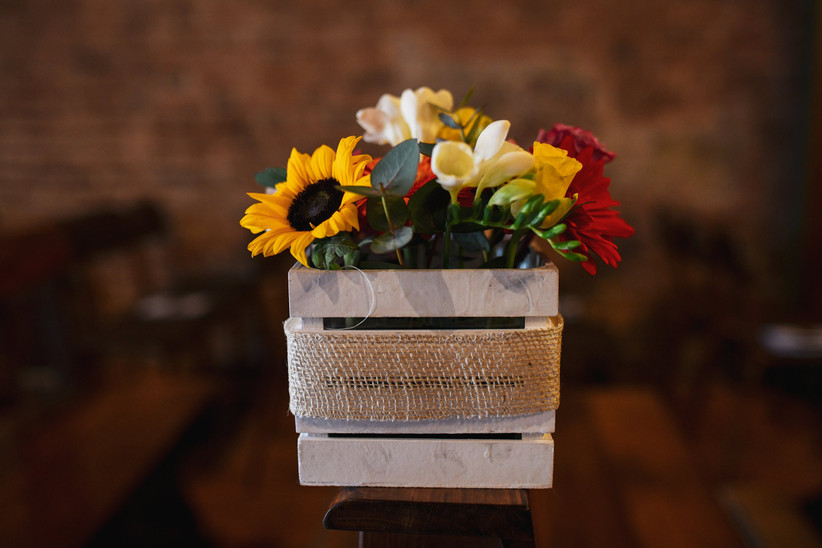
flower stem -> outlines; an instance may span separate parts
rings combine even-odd
[[[505,268],[514,268],[514,264],[519,244],[523,236],[529,229],[527,228],[520,228],[513,232],[504,252],[505,260]]]
[[[443,269],[449,269],[450,255],[451,233],[451,226],[450,222],[446,222],[446,226],[444,236],[443,262]]]
[[[393,238],[395,232],[395,228],[390,216],[388,209],[386,197],[383,195],[381,198],[381,202],[383,206],[384,211],[389,227],[391,233]],[[400,249],[394,249],[398,260],[399,265],[403,267],[405,266],[402,254]],[[380,190],[383,190],[383,186],[384,185],[380,184]]]
[[[453,225],[459,223],[459,205],[455,199],[450,206],[447,213],[444,237],[443,262],[443,268],[448,270],[450,261],[451,235]]]

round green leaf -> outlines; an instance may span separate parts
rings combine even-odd
[[[385,232],[391,229],[383,204],[383,198],[368,198],[366,205],[366,215],[369,225],[374,229],[381,232]],[[408,208],[403,198],[395,196],[384,197],[390,220],[395,228],[404,225],[408,218]]]
[[[404,196],[410,189],[415,181],[420,152],[416,139],[408,139],[392,148],[375,166],[371,174],[371,184],[374,189],[383,189],[384,193],[396,196]]]
[[[255,175],[255,181],[260,185],[273,188],[278,184],[287,180],[286,168],[274,168],[270,167]]]
[[[402,226],[394,231],[394,234],[388,233],[382,234],[375,239],[371,245],[371,250],[375,253],[386,253],[394,251],[401,248],[409,243],[413,237],[413,231],[411,227],[407,226]]]

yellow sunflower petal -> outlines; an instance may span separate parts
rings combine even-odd
[[[298,152],[295,147],[292,151],[287,166],[287,188],[297,192],[312,182],[309,170],[311,158],[309,155]],[[281,183],[276,187],[279,193],[282,183]]]
[[[288,246],[297,235],[292,232],[282,232],[266,231],[250,242],[247,249],[252,252],[252,256],[262,253],[266,257],[277,254]],[[277,245],[284,243],[277,251]]]
[[[343,219],[346,222],[347,226],[344,230],[359,230],[359,216],[357,207],[353,204],[348,204],[341,208],[339,214]]]
[[[306,254],[306,248],[314,241],[315,237],[310,233],[298,233],[301,235],[293,240],[290,249],[293,256],[306,267],[310,267],[309,266]]]
[[[335,159],[335,153],[331,148],[326,145],[322,145],[316,149],[311,157],[309,168],[312,179],[312,183],[332,177],[332,165]]]
[[[360,138],[352,136],[341,139],[338,145],[335,159],[333,163],[332,172],[333,177],[342,185],[349,185],[353,184],[353,169],[352,156],[353,150]]]
[[[257,203],[253,204],[246,209],[245,213],[248,214],[267,215],[281,218],[285,218],[288,213],[288,203],[284,201],[280,201],[284,203],[270,202],[272,203]]]
[[[300,235],[305,234],[304,232],[297,232],[292,230],[277,234],[272,234],[269,240],[264,247],[264,256],[270,256],[278,254],[288,248]]]
[[[293,228],[285,221],[265,216],[247,215],[240,220],[240,225],[254,233],[258,233],[264,230],[276,231],[278,233],[285,231],[293,231]]]

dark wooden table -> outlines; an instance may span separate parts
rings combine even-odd
[[[346,487],[340,490],[325,516],[323,523],[326,528],[360,531],[360,547],[398,546],[469,546],[473,547],[498,546],[522,548],[534,546],[533,526],[526,490],[481,489],[363,488]]]

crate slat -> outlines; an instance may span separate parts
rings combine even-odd
[[[527,436],[520,440],[424,439],[332,437],[325,435],[302,433],[298,439],[299,475],[301,484],[309,485],[456,488],[548,488],[552,486],[554,445],[550,434]]]
[[[542,267],[531,269],[367,270],[324,271],[296,265],[288,272],[290,316],[306,318],[339,317],[530,317],[537,316],[550,317],[558,315],[558,273],[556,267],[550,263]]]

